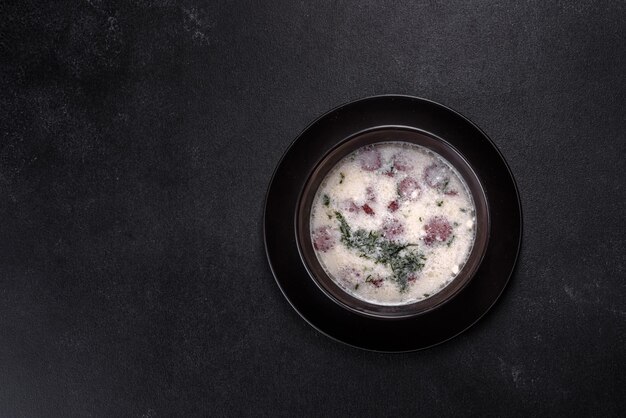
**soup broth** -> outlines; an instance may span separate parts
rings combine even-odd
[[[380,305],[402,305],[426,299],[441,291],[456,277],[465,264],[472,249],[476,235],[475,205],[467,186],[455,168],[441,156],[424,147],[404,142],[386,142],[360,148],[342,159],[330,171],[322,182],[313,201],[310,221],[311,239],[318,260],[331,279],[346,292],[364,301]]]

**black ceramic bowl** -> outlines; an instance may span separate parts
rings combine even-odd
[[[434,102],[409,96],[390,95],[367,98],[343,105],[320,117],[302,132],[285,153],[274,172],[266,197],[264,217],[264,238],[269,264],[277,283],[287,300],[302,317],[315,328],[334,339],[356,347],[372,350],[392,352],[416,350],[443,342],[465,330],[487,312],[503,291],[513,271],[521,244],[521,209],[517,189],[512,175],[504,159],[493,143],[478,127],[455,111]],[[337,287],[321,268],[312,249],[308,224],[311,201],[326,172],[344,156],[363,145],[383,141],[408,141],[432,149],[453,164],[468,185],[475,203],[477,215],[477,235],[472,255],[457,278],[438,294],[417,303],[396,307],[374,305],[355,299]]]
[[[395,318],[421,314],[437,307],[452,299],[472,278],[481,262],[488,244],[489,228],[489,216],[486,198],[481,183],[469,164],[458,151],[442,139],[410,127],[387,126],[364,131],[346,139],[333,148],[316,164],[300,194],[296,222],[297,243],[303,262],[311,277],[328,297],[344,308],[365,315],[370,315],[382,318]],[[310,226],[310,215],[314,198],[319,187],[329,171],[343,158],[357,149],[368,145],[388,142],[402,142],[416,144],[431,150],[440,155],[453,165],[466,182],[475,204],[476,226],[476,237],[473,247],[465,264],[456,277],[439,292],[428,298],[414,303],[390,306],[370,303],[355,297],[346,292],[331,279],[319,262],[312,245]]]

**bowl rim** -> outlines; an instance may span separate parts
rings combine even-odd
[[[379,125],[352,134],[340,141],[327,151],[308,174],[307,179],[299,193],[294,217],[297,248],[301,259],[310,277],[326,296],[343,308],[361,315],[390,320],[421,315],[438,308],[449,302],[469,284],[482,262],[489,244],[490,214],[483,185],[471,165],[453,145],[436,135],[414,127],[401,125]],[[346,156],[365,146],[385,144],[410,144],[422,147],[442,158],[454,167],[466,185],[473,202],[476,221],[474,238],[470,252],[458,274],[441,288],[427,298],[406,304],[386,305],[369,302],[352,295],[336,283],[323,268],[312,245],[310,235],[310,214],[315,196],[327,174]],[[381,141],[379,137],[387,138]]]

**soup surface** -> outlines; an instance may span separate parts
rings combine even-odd
[[[314,198],[310,220],[311,238],[318,260],[333,281],[351,295],[368,302],[380,305],[401,305],[423,300],[439,292],[455,278],[466,262],[475,241],[475,207],[467,186],[458,173],[443,157],[424,147],[402,142],[386,142],[360,148],[339,161],[322,182]]]

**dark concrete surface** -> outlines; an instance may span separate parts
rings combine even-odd
[[[12,1],[0,3],[0,417],[345,416],[621,416],[626,405],[626,217],[626,87],[626,3],[617,1],[330,1],[90,1],[58,2]],[[302,321],[283,298],[266,264],[261,233],[263,197],[273,170],[287,146],[310,121],[334,106],[357,98],[382,93],[403,93],[429,98],[456,109],[482,127],[504,154],[518,182],[524,211],[524,244],[516,273],[496,307],[468,332],[438,347],[412,354],[388,355],[360,351],[329,340]]]

